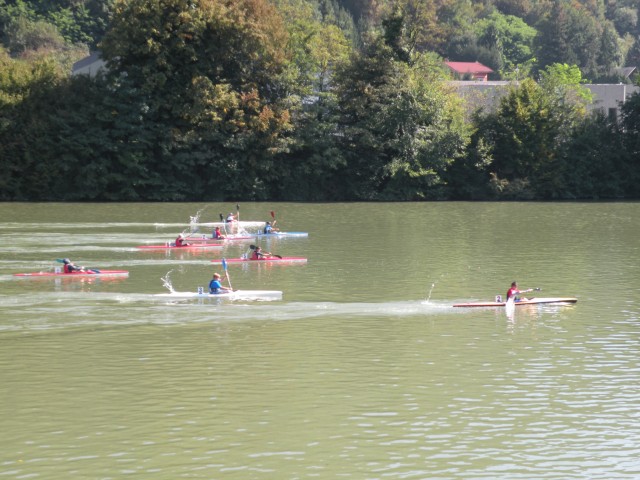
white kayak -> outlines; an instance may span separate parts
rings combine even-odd
[[[536,297],[511,303],[515,306],[520,306],[542,304],[572,304],[576,303],[578,299],[574,297]],[[488,301],[486,302],[473,302],[454,304],[453,307],[505,307],[507,303],[503,302]]]
[[[242,300],[259,300],[266,301],[281,300],[283,295],[283,291],[259,290],[237,290],[232,292],[228,292],[215,294],[211,294],[206,291],[200,292],[173,292],[153,295],[154,297],[179,300],[184,299],[202,298],[217,299]]]
[[[259,232],[255,235],[262,238],[275,238],[282,237],[280,238],[289,237],[308,237],[308,232],[277,232],[267,233]]]

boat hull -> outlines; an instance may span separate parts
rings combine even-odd
[[[125,277],[129,275],[129,271],[119,270],[101,270],[98,272],[93,272],[89,271],[85,272],[63,273],[47,272],[17,273],[13,276],[28,278],[62,277],[67,278],[99,277]]]
[[[519,306],[543,304],[573,304],[577,302],[577,298],[571,297],[540,297],[538,298],[534,298],[518,301],[513,303],[514,306]],[[507,302],[469,302],[465,303],[454,304],[453,307],[505,307]]]
[[[214,299],[243,300],[261,300],[266,301],[281,300],[283,295],[283,291],[257,290],[237,290],[237,291],[225,293],[211,294],[207,292],[200,293],[196,292],[174,292],[154,295],[154,297],[160,298],[180,300],[182,299],[205,298]]]
[[[290,263],[306,263],[308,258],[302,257],[284,257],[280,258],[276,257],[270,257],[257,260],[258,259],[242,258],[237,258],[225,259],[227,264],[246,264],[277,263],[287,264]],[[214,265],[222,265],[222,259],[215,259],[211,261]]]
[[[257,233],[256,236],[262,238],[272,238],[285,237],[283,238],[290,237],[308,237],[308,232],[277,232],[273,233],[266,234],[262,233]]]
[[[145,250],[182,250],[180,251],[189,250],[216,249],[222,249],[223,245],[220,243],[199,243],[197,244],[191,244],[186,246],[164,245],[143,245],[137,246],[138,249]]]

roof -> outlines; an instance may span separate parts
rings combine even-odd
[[[493,70],[478,62],[456,62],[446,61],[445,64],[450,68],[456,72],[460,74],[486,74],[493,73]]]

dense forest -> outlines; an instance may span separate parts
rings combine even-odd
[[[0,0],[0,201],[370,201],[640,199],[640,95],[633,94],[621,108],[618,120],[588,110],[592,98],[582,83],[615,83],[635,81],[620,74],[620,66],[640,66],[640,0],[59,0]],[[470,111],[452,87],[444,59],[481,62],[494,70],[493,79],[513,81],[495,108]],[[98,49],[107,66],[98,76],[71,75],[73,63]]]

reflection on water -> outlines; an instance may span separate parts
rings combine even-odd
[[[637,204],[437,204],[243,205],[243,219],[262,221],[275,209],[285,229],[309,231],[309,238],[262,240],[269,251],[310,258],[305,266],[244,265],[228,268],[235,288],[283,290],[283,300],[271,302],[191,300],[173,301],[153,296],[168,291],[163,281],[179,291],[193,291],[212,277],[211,255],[148,255],[135,251],[135,246],[175,234],[193,214],[212,218],[197,204],[73,205],[78,223],[68,221],[65,205],[0,205],[0,306],[0,428],[0,477],[49,479],[147,477],[173,479],[376,478],[607,479],[640,477],[640,427],[634,416],[639,401],[638,334],[640,274],[637,268],[639,219]],[[491,300],[514,280],[525,286],[543,286],[544,296],[577,296],[575,306],[532,305],[509,312],[504,308],[459,309],[451,306],[462,301]],[[127,279],[16,279],[11,273],[49,269],[61,255],[100,268],[131,270]],[[245,246],[228,245],[219,256],[237,256]],[[235,205],[211,205],[211,212],[235,210]]]

